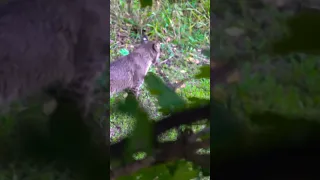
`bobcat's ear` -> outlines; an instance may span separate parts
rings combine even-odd
[[[149,41],[146,35],[144,35],[141,40],[141,44],[147,44]]]
[[[159,42],[155,42],[153,45],[153,49],[157,52],[160,52],[160,43]]]

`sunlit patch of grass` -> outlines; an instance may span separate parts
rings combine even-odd
[[[201,79],[199,80],[193,80],[186,83],[185,87],[178,91],[180,95],[181,94],[184,95],[188,98],[197,97],[195,98],[206,99],[210,99],[210,80],[208,79]]]
[[[126,93],[121,93],[116,96],[111,98],[110,99],[111,108],[110,113],[111,111],[110,118],[110,130],[113,136],[111,137],[111,141],[116,141],[124,135],[125,135],[131,132],[135,122],[134,118],[126,114],[118,112],[113,112],[117,103],[119,101],[124,98],[125,94]]]

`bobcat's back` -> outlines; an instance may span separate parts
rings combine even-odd
[[[159,43],[155,42],[148,42],[141,45],[132,51],[129,55],[121,57],[110,64],[110,94],[112,95],[115,93],[120,92],[126,89],[136,88],[141,85],[142,82],[151,65],[156,62],[160,55],[160,47]]]

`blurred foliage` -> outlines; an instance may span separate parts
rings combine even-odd
[[[151,0],[140,0],[141,7],[143,8],[148,6],[152,6],[153,1]]]
[[[303,53],[315,55],[319,55],[320,45],[319,43],[320,39],[319,30],[320,32],[320,23],[316,23],[320,21],[320,11],[316,9],[304,9],[296,15],[288,20],[287,19],[287,23],[289,30],[289,35],[275,43],[273,46],[274,53],[279,54],[288,54],[293,52],[297,53]]]
[[[215,179],[229,179],[233,178],[244,179],[319,179],[319,174],[314,168],[314,164],[320,160],[318,155],[319,149],[320,129],[319,98],[320,93],[318,84],[319,76],[319,36],[317,32],[319,24],[319,10],[305,8],[288,16],[280,22],[285,26],[277,31],[272,31],[273,25],[269,24],[268,28],[258,28],[259,32],[250,37],[246,34],[245,38],[252,40],[254,36],[261,37],[260,41],[256,40],[255,43],[260,43],[265,41],[264,46],[254,46],[262,49],[256,49],[253,56],[240,56],[247,53],[249,48],[226,56],[239,56],[241,63],[238,62],[241,73],[240,82],[230,85],[225,85],[226,94],[225,98],[217,100],[218,95],[211,99],[214,126],[211,133],[214,139],[213,144],[213,159],[212,163],[214,167],[213,172]],[[231,35],[238,36],[254,26],[241,29],[235,29],[224,31]],[[280,38],[270,37],[264,30],[285,35]],[[235,6],[233,15],[248,12]],[[219,54],[215,54],[218,59],[227,57]],[[228,44],[238,38],[234,38],[227,42]],[[224,18],[230,17],[227,11]],[[223,16],[221,11],[217,16]],[[269,18],[274,18],[268,13]],[[272,21],[276,24],[280,21]],[[238,19],[238,23],[243,22]],[[221,49],[227,51],[229,49]]]
[[[154,74],[149,72],[145,78],[145,81],[147,85],[147,89],[150,91],[151,95],[152,95],[156,97],[158,102],[161,109],[158,111],[161,111],[164,115],[168,115],[170,112],[174,112],[175,111],[180,110],[185,107],[185,101],[180,97],[174,91],[164,84],[162,80]]]

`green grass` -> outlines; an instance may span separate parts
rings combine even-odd
[[[194,97],[204,99],[208,99],[209,96],[210,98],[210,80],[206,79],[202,79],[198,80],[193,80],[188,82],[185,87],[180,90],[178,90],[179,94],[179,95],[183,96],[183,95],[187,97],[187,98],[191,98]]]
[[[209,64],[209,59],[201,54],[200,50],[209,47],[210,21],[209,8],[210,10],[210,0],[190,1],[184,1],[180,3],[170,4],[168,0],[162,0],[153,3],[152,11],[147,9],[144,11],[140,9],[140,5],[138,1],[134,1],[132,8],[133,10],[133,16],[129,15],[127,9],[127,2],[123,0],[111,0],[111,30],[110,34],[111,42],[111,61],[119,57],[124,50],[130,50],[140,42],[140,36],[133,31],[136,25],[146,29],[149,40],[157,40],[161,42],[161,51],[160,62],[166,61],[161,64],[163,73],[168,77],[171,83],[179,82],[186,79],[190,79],[176,92],[185,99],[192,97],[210,99],[210,81],[203,79],[191,79],[199,72],[199,68],[203,65]],[[113,140],[115,140],[131,131],[134,124],[134,119],[127,115],[112,111],[117,102],[124,99],[126,93],[121,93],[111,98],[111,128],[120,127],[121,131],[116,134]],[[161,114],[158,112],[156,99],[149,94],[146,90],[145,85],[143,85],[141,95],[140,102],[145,108],[151,117],[155,119],[161,118]],[[176,137],[175,133],[171,133],[167,135],[172,139]],[[156,72],[153,66],[149,71]],[[160,4],[157,9],[157,2]]]

